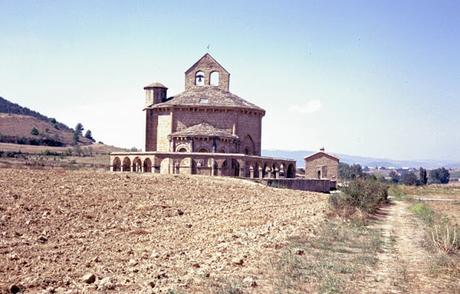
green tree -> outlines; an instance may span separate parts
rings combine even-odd
[[[38,136],[39,134],[39,132],[37,128],[33,127],[31,131],[31,134],[35,136]]]
[[[78,123],[75,128],[75,133],[76,133],[81,136],[84,129],[83,125],[80,123]]]
[[[343,163],[339,163],[339,177],[344,180],[352,180],[358,178],[362,178],[364,175],[361,165],[357,164],[347,165],[349,164]]]
[[[82,133],[84,129],[82,124],[80,123],[78,123],[75,128],[73,135],[73,144],[76,145],[77,145],[79,141],[79,137],[82,136]]]
[[[87,130],[84,136],[86,138],[92,141],[93,142],[95,142],[95,140],[92,136],[92,132],[89,130]]]
[[[407,172],[402,174],[401,178],[401,182],[406,185],[417,185],[418,181],[417,177],[415,173],[411,171],[412,172]]]
[[[389,177],[391,177],[391,182],[396,184],[399,183],[400,179],[400,174],[393,170],[389,173]]]
[[[443,167],[441,168],[430,170],[429,175],[429,181],[430,183],[441,184],[446,184],[448,183],[450,178],[450,174],[448,170]]]
[[[428,182],[428,178],[426,169],[425,169],[421,167],[420,166],[419,173],[419,177],[421,186],[422,185],[426,185]]]

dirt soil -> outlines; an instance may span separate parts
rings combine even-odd
[[[323,222],[327,203],[327,196],[315,193],[271,188],[243,180],[218,178],[143,174],[126,174],[91,171],[30,170],[0,169],[0,288],[5,291],[13,285],[27,293],[46,292],[71,293],[111,291],[146,293],[220,293],[230,281],[240,284],[247,293],[270,293],[271,283],[266,273],[272,270],[258,266],[266,263],[273,253],[282,248],[290,236],[312,231]]]

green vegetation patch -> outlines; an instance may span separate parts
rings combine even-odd
[[[402,200],[406,199],[407,194],[405,193],[401,187],[401,185],[390,185],[388,189],[388,195],[394,197],[394,199],[398,200]]]
[[[410,211],[414,213],[417,217],[424,221],[426,224],[431,225],[433,224],[435,214],[433,210],[423,202],[418,202],[409,207]]]

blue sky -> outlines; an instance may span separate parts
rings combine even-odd
[[[231,74],[230,91],[268,110],[263,122],[263,149],[315,150],[323,146],[332,152],[400,159],[441,159],[460,160],[460,1],[104,1],[0,1],[0,95],[15,102],[56,118],[72,126],[79,122],[91,130],[96,138],[108,144],[127,147],[144,147],[143,86],[158,80],[169,87],[168,95],[183,91],[184,71],[206,52],[209,43],[209,51]]]

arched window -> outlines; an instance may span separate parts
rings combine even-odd
[[[188,152],[186,148],[183,147],[179,149],[178,152]]]
[[[215,72],[217,71],[210,73],[210,85],[213,86],[219,86],[219,72]]]
[[[205,148],[200,148],[198,152],[203,153],[209,153],[209,151]]]
[[[204,86],[205,84],[205,76],[203,72],[202,71],[198,71],[197,73],[196,71],[195,78],[195,85],[198,86]]]

